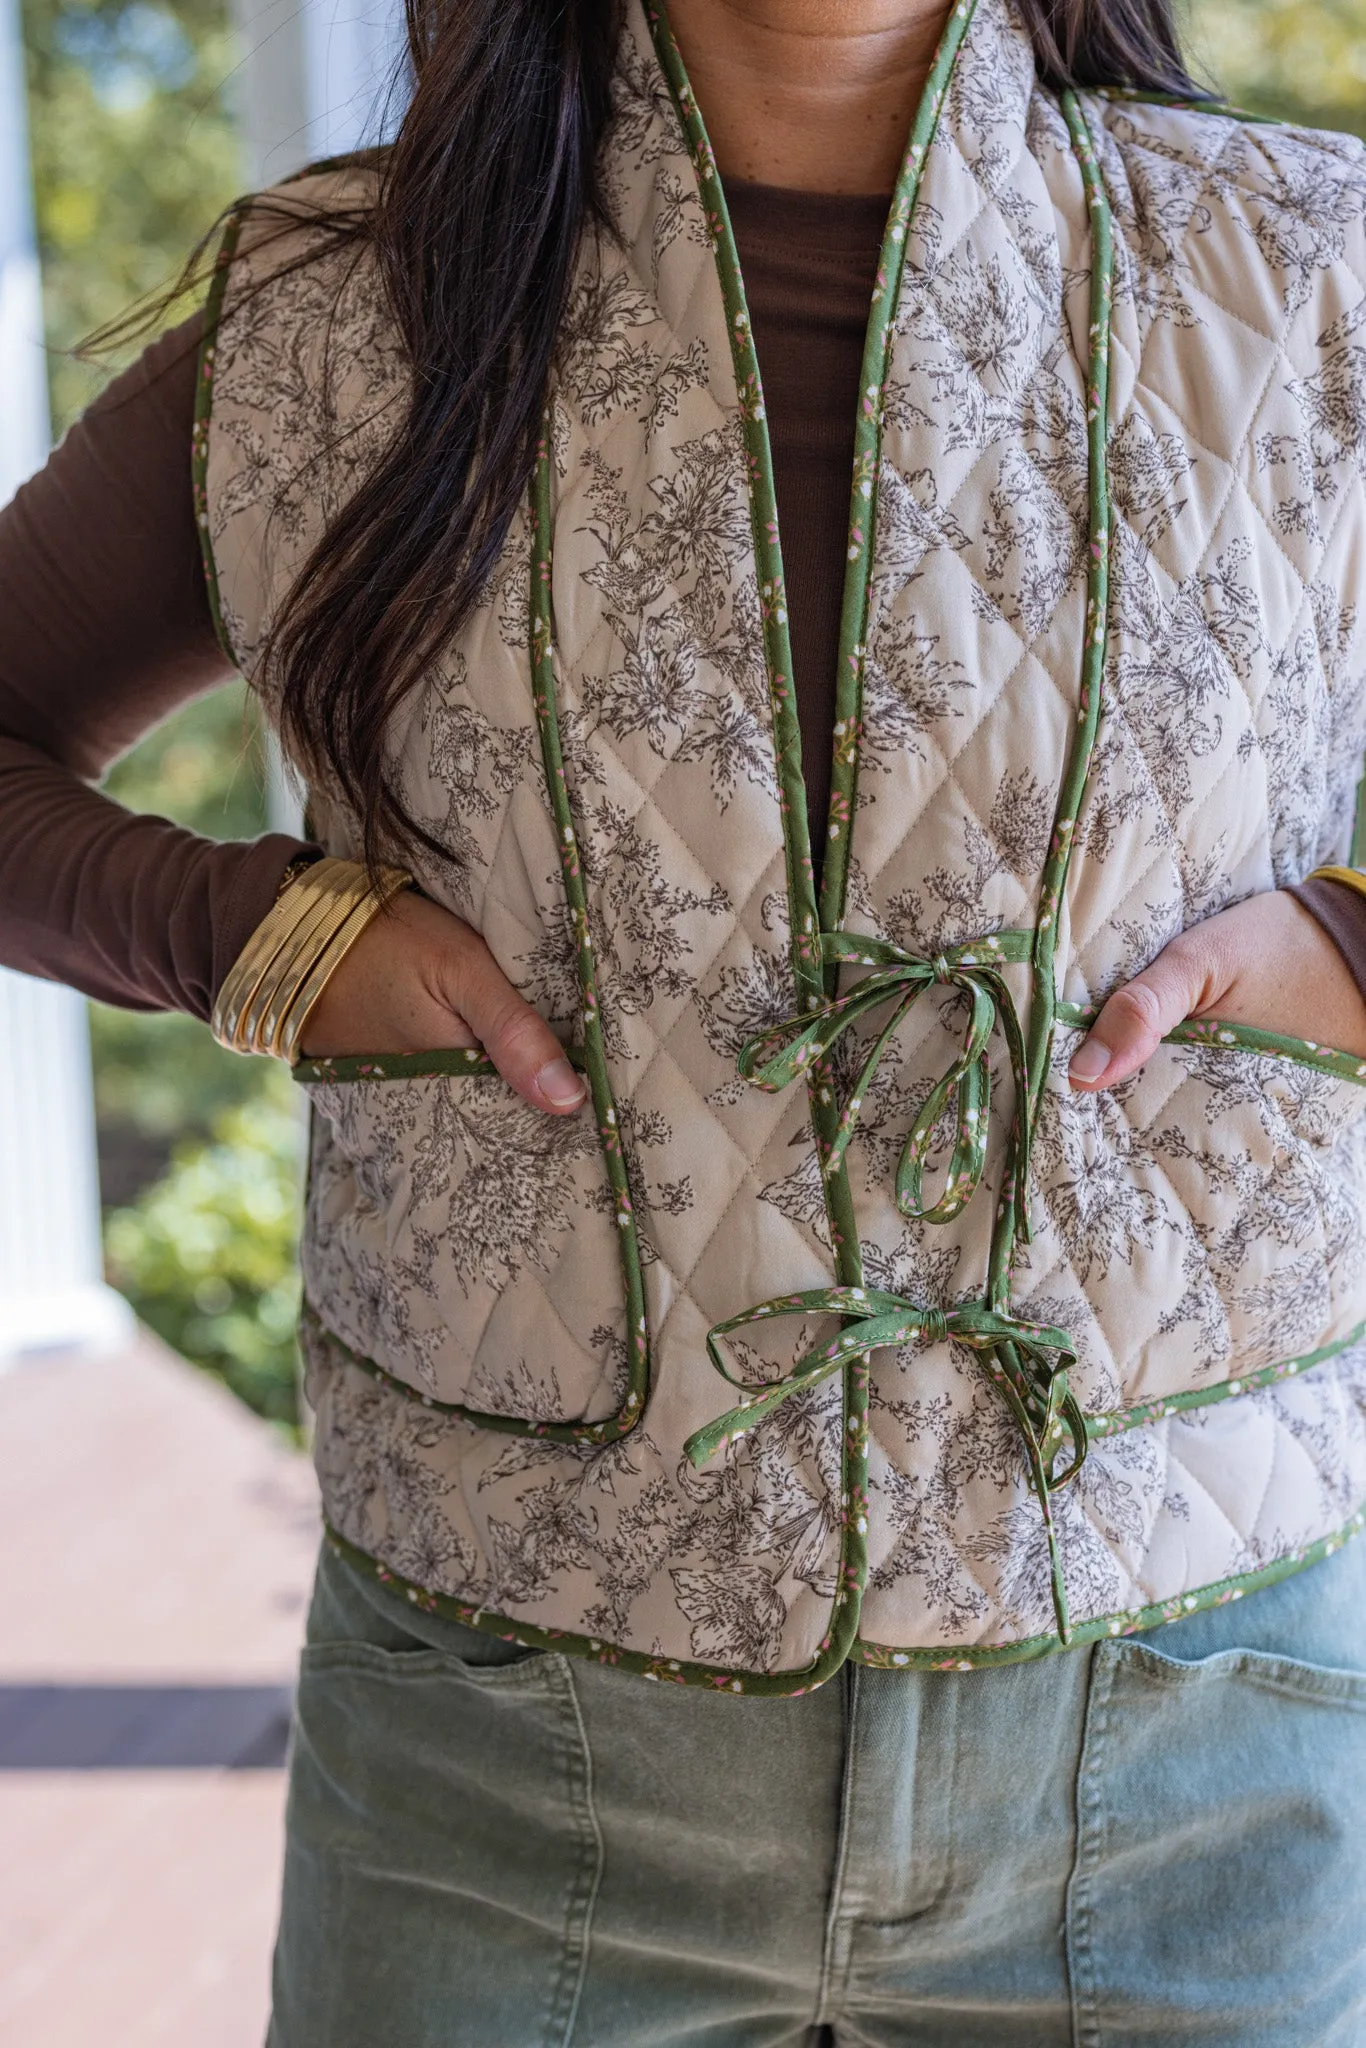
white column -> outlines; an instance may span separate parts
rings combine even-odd
[[[402,109],[402,94],[388,91],[404,51],[402,0],[234,0],[234,15],[242,48],[239,95],[253,181],[259,185],[279,181],[311,161],[340,154],[383,138]]]
[[[313,160],[342,154],[385,138],[401,115],[404,93],[396,84],[404,51],[403,0],[234,0],[234,15],[242,51],[238,77],[238,101],[252,183],[258,187],[280,181]],[[267,740],[267,806],[271,829],[300,835],[304,826],[301,794],[272,736]]]
[[[0,970],[0,1364],[31,1348],[119,1344],[132,1334],[133,1320],[125,1302],[102,1282],[97,1169],[85,1000],[63,987]],[[23,60],[17,0],[0,0],[0,504],[46,459],[49,425],[40,288],[30,208]]]

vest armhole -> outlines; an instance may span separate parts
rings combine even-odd
[[[211,617],[218,642],[234,668],[240,673],[242,666],[231,642],[222,613],[220,587],[211,534],[208,492],[208,472],[218,328],[221,321],[226,290],[246,210],[245,202],[234,208],[224,228],[205,303],[203,332],[199,349],[191,455],[193,504]]]

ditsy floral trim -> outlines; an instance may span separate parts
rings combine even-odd
[[[522,1647],[572,1656],[663,1683],[754,1697],[799,1697],[818,1689],[839,1666],[824,1658],[804,1670],[764,1673],[632,1651],[577,1632],[539,1628],[422,1587],[398,1575],[324,1522],[324,1538],[341,1560],[424,1612],[436,1614]]]
[[[576,831],[569,802],[559,733],[551,600],[553,541],[552,463],[548,419],[542,430],[532,491],[533,528],[529,614],[532,694],[541,747],[548,801],[555,826],[566,899],[575,940],[583,1039],[575,1061],[587,1075],[607,1181],[612,1193],[623,1281],[626,1372],[622,1400],[615,1415],[600,1422],[544,1423],[526,1418],[497,1417],[456,1404],[426,1403],[442,1412],[458,1414],[481,1427],[563,1441],[602,1443],[621,1439],[638,1425],[645,1410],[650,1380],[650,1349],[637,1225],[602,1032],[593,944]],[[471,1074],[495,1070],[460,1053],[415,1056],[430,1073],[433,1060],[454,1059],[453,1072]],[[394,1386],[403,1386],[371,1361],[351,1355],[360,1368]],[[398,1060],[382,1060],[385,1079],[397,1072]]]
[[[1086,89],[1104,99],[1137,104],[1148,104],[1231,119],[1242,124],[1276,126],[1284,125],[1277,117],[1249,112],[1216,95],[1182,95],[1122,86],[1095,86]]]
[[[1337,1532],[1286,1554],[1272,1564],[1139,1609],[1122,1611],[1073,1625],[1068,1648],[1124,1637],[1243,1599],[1248,1594],[1280,1582],[1333,1555],[1366,1526],[1366,1509],[1364,1505]],[[967,1671],[1035,1660],[1065,1647],[1055,1633],[1045,1633],[1011,1644],[939,1649],[902,1649],[859,1639],[851,1653],[852,1660],[880,1669]]]
[[[1110,209],[1091,135],[1077,95],[1069,91],[1061,100],[1085,192],[1092,238],[1086,401],[1088,450],[1088,570],[1084,647],[1077,727],[1059,795],[1036,916],[1035,993],[1030,1019],[1028,1056],[1031,1085],[1031,1123],[1039,1116],[1057,1008],[1056,955],[1059,914],[1075,843],[1075,829],[1090,770],[1099,722],[1108,633],[1110,534],[1108,462],[1108,400],[1114,257]],[[992,1292],[1008,1285],[1009,1262],[1020,1220],[1009,1207],[1000,1219],[993,1248]]]
[[[726,313],[750,474],[750,502],[784,839],[792,961],[799,1011],[815,1011],[836,989],[836,971],[825,966],[811,855],[775,489],[760,375],[743,282],[720,177],[706,128],[662,7],[646,7],[654,45],[687,139],[707,221]],[[886,226],[865,347],[863,388],[859,407],[833,755],[831,817],[842,829],[830,843],[822,886],[822,906],[843,905],[848,860],[862,683],[862,639],[871,576],[875,476],[893,320],[908,232],[928,150],[976,0],[959,0],[945,27],[914,119]],[[866,1352],[851,1356],[843,1372],[841,1555],[829,1629],[805,1678],[808,1686],[823,1682],[850,1654],[867,1577],[869,1360]],[[846,1165],[842,1162],[822,1183],[838,1279],[845,1286],[861,1285],[862,1269],[856,1217]],[[819,1155],[829,1158],[839,1118],[828,1060],[813,1060],[807,1077],[811,1122]]]
[[[948,20],[917,111],[884,232],[862,362],[838,660],[833,755],[826,847],[822,870],[820,925],[827,932],[839,928],[845,909],[862,732],[867,626],[883,429],[884,398],[912,218],[928,152],[936,130],[956,58],[972,18],[975,0],[959,0]]]
[[[250,195],[234,204],[226,221],[215,260],[204,309],[204,327],[199,351],[191,450],[192,498],[212,622],[218,642],[235,669],[241,667],[229,638],[221,610],[220,587],[209,527],[207,478],[218,332],[232,264],[236,257],[242,229],[253,202]],[[339,154],[312,162],[278,183],[279,188],[371,163],[388,154],[387,148]]]
[[[218,572],[211,539],[208,503],[208,464],[218,332],[232,263],[235,257],[244,217],[244,208],[235,209],[225,227],[218,250],[206,300],[203,333],[199,347],[191,451],[192,499],[211,617],[218,643],[235,669],[241,668],[222,615]]]
[[[822,1665],[804,1673],[757,1673],[633,1652],[575,1632],[537,1628],[418,1586],[388,1568],[325,1524],[325,1539],[344,1562],[418,1608],[526,1648],[573,1656],[660,1682],[753,1697],[798,1697],[815,1690],[831,1676],[834,1666]],[[1159,1603],[1074,1624],[1067,1646],[1055,1632],[1044,1633],[1012,1643],[908,1650],[855,1638],[848,1659],[878,1669],[964,1672],[1035,1660],[1062,1650],[1124,1637],[1240,1600],[1247,1594],[1278,1583],[1337,1552],[1366,1525],[1366,1505],[1339,1530],[1256,1571],[1220,1581]]]
[[[1303,1374],[1359,1343],[1366,1334],[1366,1320],[1345,1335],[1307,1354],[1283,1360],[1238,1377],[1205,1388],[1189,1390],[1127,1408],[1088,1416],[1085,1424],[1090,1441],[1113,1436],[1181,1414],[1253,1393]]]
[[[787,605],[771,453],[761,379],[747,302],[722,183],[703,118],[662,6],[647,6],[647,16],[658,60],[665,76],[689,148],[726,313],[737,399],[743,425],[749,480],[751,521],[782,818],[789,901],[792,962],[801,1008],[820,998],[823,981],[799,726],[796,709]]]
[[[497,1077],[498,1069],[481,1048],[454,1048],[409,1054],[369,1054],[300,1060],[291,1069],[292,1078],[304,1086],[325,1083],[344,1085],[362,1081],[476,1077]],[[563,1055],[578,1069],[583,1070],[586,1060],[582,1048],[566,1047]]]
[[[1163,1043],[1204,1045],[1214,1049],[1243,1050],[1286,1061],[1358,1085],[1366,1085],[1366,1061],[1356,1055],[1298,1038],[1214,1018],[1187,1020],[1165,1036]],[[1100,1006],[1058,1002],[1057,1021],[1067,1026],[1088,1030],[1100,1013]]]

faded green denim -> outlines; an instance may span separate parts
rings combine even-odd
[[[1277,1587],[1153,1632],[1012,1667],[947,1674],[848,1669],[817,1694],[784,1702],[676,1689],[556,1655],[519,1650],[411,1608],[323,1550],[300,1681],[271,2048],[786,2048],[821,2041],[875,2048],[1361,2048],[1366,2041],[1366,1540]]]

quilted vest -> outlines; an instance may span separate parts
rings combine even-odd
[[[1358,592],[1366,575],[1366,159],[1359,143],[1121,95],[1048,93],[1008,0],[963,0],[951,16],[908,143],[870,311],[853,478],[829,836],[814,887],[763,396],[721,183],[668,24],[631,0],[602,167],[615,232],[588,237],[564,321],[535,479],[480,603],[390,729],[405,798],[443,850],[419,863],[422,889],[473,925],[588,1076],[583,1113],[553,1120],[526,1107],[477,1052],[304,1062],[314,1135],[303,1247],[303,1343],[327,1522],[344,1554],[471,1625],[664,1679],[750,1693],[801,1693],[854,1657],[877,1665],[965,1667],[1028,1657],[1235,1598],[1327,1554],[1361,1524],[1366,1491],[1366,1064],[1327,1047],[1215,1022],[1184,1025],[1120,1088],[1073,1095],[1066,1064],[1100,1001],[1188,924],[1349,854],[1366,715]],[[292,269],[246,220],[227,242],[213,288],[196,446],[200,515],[224,642],[271,708],[268,630],[308,551],[375,459],[405,398],[405,361],[370,259],[299,224]],[[342,164],[290,188],[312,207],[365,203],[370,172]],[[324,788],[313,799],[333,851],[355,852],[355,822]]]

